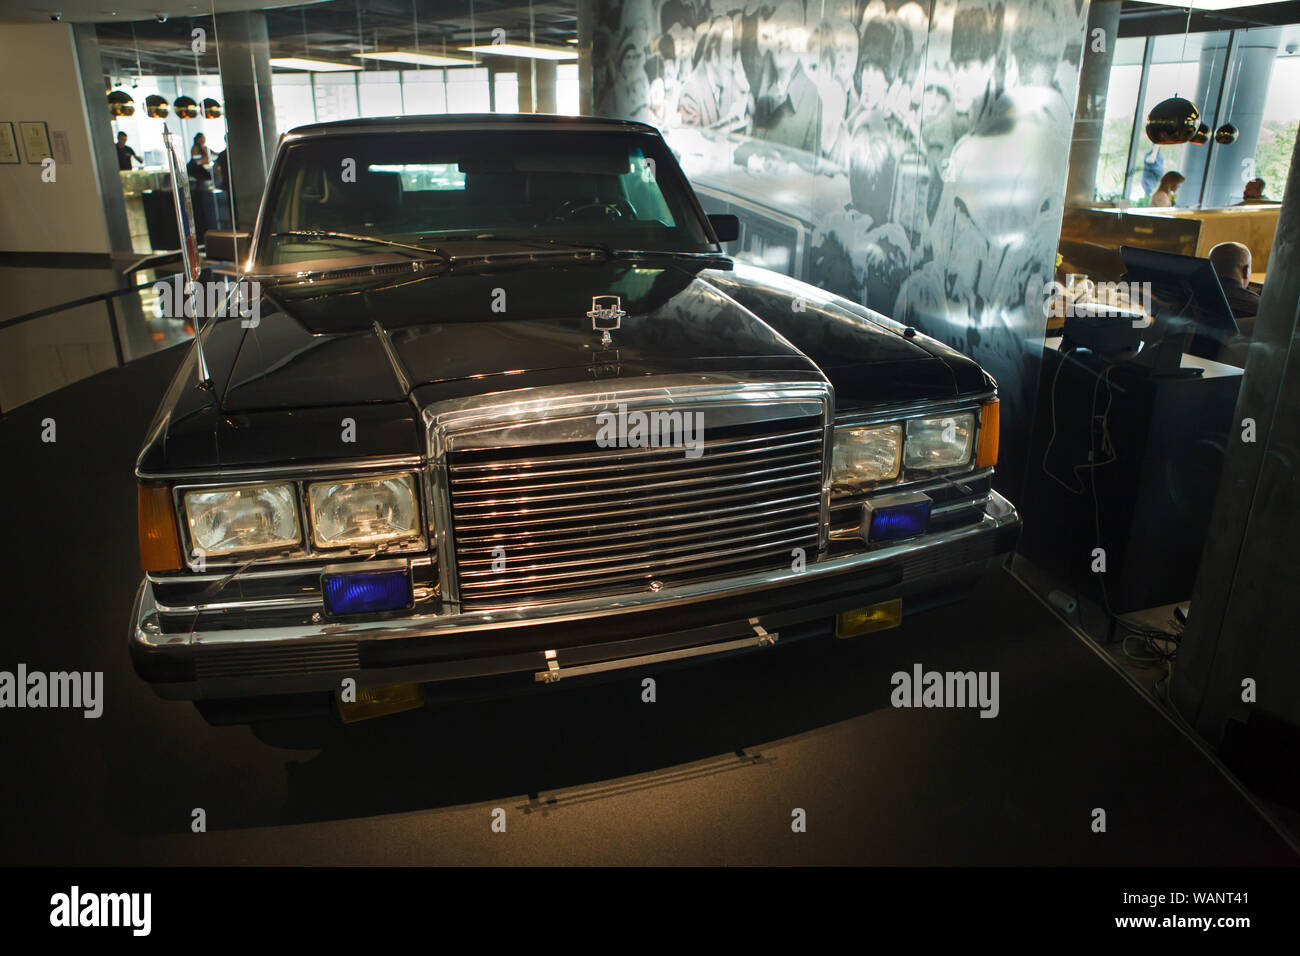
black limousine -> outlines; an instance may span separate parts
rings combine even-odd
[[[142,580],[129,628],[134,668],[163,698],[191,700],[216,724],[326,711],[350,720],[420,704],[424,687],[450,681],[546,682],[802,640],[859,636],[963,595],[1015,546],[1017,511],[991,487],[1000,431],[996,384],[976,363],[914,329],[804,283],[731,260],[723,245],[738,238],[735,217],[706,215],[658,131],[637,122],[556,117],[470,115],[350,121],[302,127],[282,137],[254,233],[240,241],[237,269],[250,308],[206,322],[162,401],[137,461]]]

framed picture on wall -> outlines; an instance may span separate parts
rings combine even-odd
[[[21,164],[21,158],[19,154],[13,123],[6,121],[0,121],[0,164]]]
[[[28,164],[40,164],[44,159],[52,157],[51,147],[46,123],[42,121],[20,121],[19,128]]]

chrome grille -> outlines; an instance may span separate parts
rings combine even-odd
[[[687,458],[681,448],[595,449],[589,443],[451,454],[448,461],[454,534],[461,599],[465,608],[560,600],[593,594],[643,591],[655,582],[668,586],[764,568],[789,567],[793,548],[804,548],[812,560],[818,544],[823,447],[822,422],[817,418],[773,421],[709,434],[699,458]],[[504,570],[493,562],[504,557]]]

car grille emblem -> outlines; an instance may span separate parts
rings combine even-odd
[[[611,331],[620,329],[621,320],[627,313],[621,309],[621,298],[616,295],[593,296],[592,303],[592,309],[586,314],[592,321],[593,330],[601,332],[601,342],[605,347],[612,344]]]

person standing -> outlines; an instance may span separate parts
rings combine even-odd
[[[207,168],[211,163],[211,156],[209,148],[206,145],[206,136],[201,132],[195,134],[191,151],[191,160],[197,160],[200,165]]]
[[[124,132],[118,132],[116,142],[116,147],[120,171],[128,171],[133,169],[133,161],[143,165],[143,161],[127,143],[128,135]]]
[[[1158,145],[1151,148],[1145,155],[1143,159],[1143,170],[1141,180],[1141,187],[1145,196],[1150,197],[1157,187],[1165,172],[1165,160]]]

